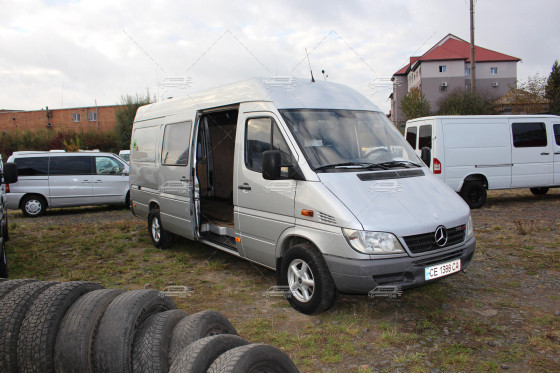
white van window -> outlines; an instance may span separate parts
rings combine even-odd
[[[28,158],[15,158],[14,162],[18,165],[18,176],[29,176],[48,175],[48,157],[30,157]]]
[[[258,172],[262,172],[262,156],[264,151],[271,150],[280,150],[281,154],[281,161],[282,165],[291,165],[291,157],[289,148],[285,140],[280,132],[276,123],[272,118],[252,118],[247,121],[246,130],[245,161],[246,167],[251,170]]]
[[[424,148],[425,147],[432,148],[432,126],[430,125],[422,125],[424,126],[420,126],[419,135],[419,140],[418,149],[420,150]]]
[[[534,123],[512,123],[512,130],[514,147],[518,148],[525,147],[542,147],[547,146],[546,127],[544,123],[540,122]]]
[[[161,164],[168,165],[187,165],[188,161],[188,143],[190,136],[192,121],[177,123],[165,125],[163,143],[162,147]]]
[[[49,172],[51,176],[70,175],[92,175],[92,156],[61,156],[59,157],[51,157],[49,165]]]
[[[96,175],[118,175],[123,173],[124,167],[121,163],[110,157],[95,157]]]
[[[560,124],[554,124],[553,128],[554,130],[555,140],[557,145],[560,145]]]
[[[304,153],[305,157],[313,168],[323,168],[344,163],[364,166],[389,162],[399,162],[408,161],[413,163],[418,162],[418,158],[401,135],[383,113],[366,111],[323,109],[287,109],[279,111]]]
[[[155,149],[158,131],[158,127],[149,127],[145,128],[139,128],[134,130],[131,143],[131,160],[138,162],[155,162]]]
[[[408,129],[407,127],[406,138],[407,142],[413,147],[411,148],[416,148],[417,132],[417,127],[409,127]]]

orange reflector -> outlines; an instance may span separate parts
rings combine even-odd
[[[133,204],[133,207],[136,207],[136,204]]]
[[[241,238],[239,237],[235,237],[235,241],[237,242],[241,242]]]
[[[313,210],[301,210],[301,215],[311,217],[313,217]]]

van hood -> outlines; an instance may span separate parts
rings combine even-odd
[[[433,176],[427,167],[422,169],[392,170],[372,172],[340,172],[318,173],[319,179],[337,198],[341,200],[356,217],[365,230],[390,232],[400,236],[405,236],[433,232],[440,225],[450,228],[467,223],[470,210],[468,206],[453,190]]]

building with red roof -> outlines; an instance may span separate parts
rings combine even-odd
[[[402,113],[400,106],[402,98],[413,88],[419,88],[431,104],[432,111],[437,111],[439,101],[452,91],[459,90],[470,90],[470,43],[452,34],[449,34],[421,56],[410,57],[409,63],[393,74],[393,91],[390,96],[391,102],[391,120],[396,125],[404,126],[407,119]],[[477,92],[486,94],[492,97],[502,97],[512,85],[516,85],[517,77],[517,63],[521,59],[477,46],[475,46],[475,72]]]

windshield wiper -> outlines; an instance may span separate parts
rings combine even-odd
[[[364,162],[341,162],[343,163],[339,163],[329,164],[317,167],[315,170],[316,171],[335,168],[342,167],[349,167],[366,168],[373,167],[386,168],[382,166],[378,166],[375,164]]]
[[[418,164],[410,161],[403,160],[401,161],[394,161],[384,162],[375,164],[373,165],[388,168],[396,167],[401,166],[409,168],[411,166],[417,167],[421,167],[422,166]]]

